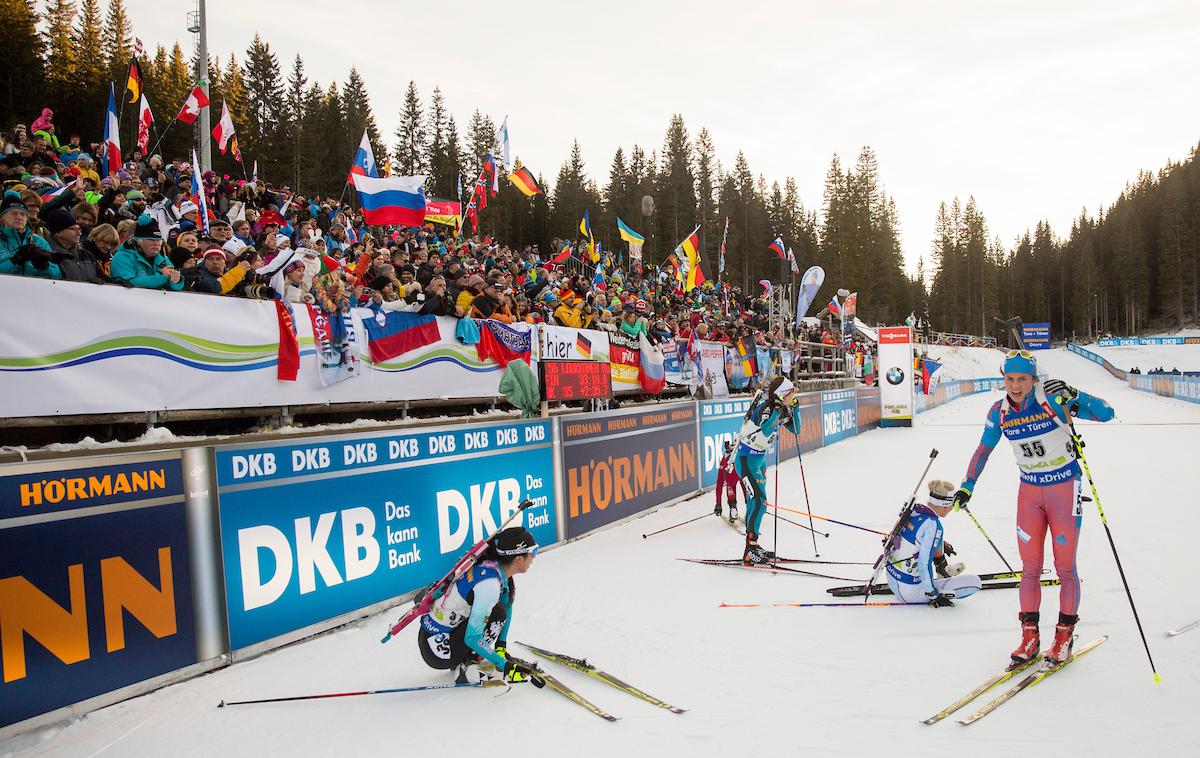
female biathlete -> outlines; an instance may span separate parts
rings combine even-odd
[[[1047,661],[1062,662],[1070,656],[1080,599],[1080,584],[1076,569],[1076,554],[1082,518],[1080,494],[1080,469],[1070,427],[1070,417],[1106,422],[1114,418],[1114,410],[1101,399],[1085,394],[1059,380],[1039,382],[1034,354],[1024,350],[1008,352],[1002,368],[1006,396],[989,409],[982,438],[953,501],[955,508],[966,505],[989,456],[1002,435],[1012,444],[1021,479],[1017,499],[1016,533],[1022,564],[1020,599],[1021,642],[1011,655],[1014,661],[1027,661],[1040,650],[1039,628],[1044,538],[1048,531],[1051,536],[1054,565],[1060,581],[1060,613],[1053,643],[1045,655]]]

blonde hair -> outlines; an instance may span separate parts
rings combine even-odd
[[[928,487],[930,493],[944,498],[952,493],[956,488],[951,482],[943,480],[930,480]]]
[[[119,236],[115,228],[111,225],[106,223],[94,227],[87,238],[95,243],[100,242],[104,242],[115,245],[120,242]]]
[[[125,240],[131,237],[136,227],[137,222],[133,219],[123,219],[118,222],[116,229],[121,240]]]

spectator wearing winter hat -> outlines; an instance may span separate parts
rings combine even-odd
[[[64,280],[103,284],[100,266],[90,251],[85,250],[81,244],[81,229],[73,214],[64,208],[55,208],[45,216],[44,221],[50,235],[49,239],[51,260],[59,266]]]
[[[582,328],[582,309],[578,298],[572,290],[566,288],[561,295],[561,302],[553,311],[553,317],[559,325],[576,328]]]
[[[118,220],[127,218],[136,219],[146,211],[146,201],[144,193],[140,190],[134,189],[129,191],[125,195],[125,202],[117,209],[116,214]]]
[[[189,200],[184,200],[179,206],[179,216],[180,220],[178,228],[181,232],[189,229],[194,230],[199,227],[199,207],[193,202]]]
[[[461,290],[458,294],[456,302],[456,307],[461,310],[464,315],[470,315],[473,300],[483,291],[484,279],[477,274],[472,274],[467,279],[466,288]]]
[[[250,268],[250,263],[246,260],[241,260],[226,271],[226,257],[223,248],[212,245],[205,250],[202,257],[202,262],[198,272],[198,279],[195,290],[215,294],[227,294],[234,290],[244,279]]]
[[[167,256],[162,253],[163,240],[158,224],[149,214],[144,214],[137,219],[133,236],[118,249],[111,262],[110,273],[112,279],[129,287],[178,291],[184,288],[182,272],[172,266]]]
[[[19,193],[10,190],[5,192],[0,202],[0,273],[62,279],[61,269],[50,259],[50,246],[45,239],[33,232],[29,224],[29,213]]]

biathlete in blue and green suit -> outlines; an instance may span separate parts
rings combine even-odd
[[[767,454],[782,425],[795,432],[800,426],[796,408],[796,386],[785,377],[776,377],[765,390],[760,390],[751,403],[735,441],[736,455],[733,465],[740,480],[746,504],[746,539],[743,561],[748,564],[765,564],[775,558],[774,553],[761,547],[758,542],[761,522],[767,507],[765,468],[767,464]]]

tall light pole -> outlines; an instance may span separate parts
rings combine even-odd
[[[188,14],[188,31],[198,35],[196,72],[195,78],[207,98],[210,93],[210,86],[208,80],[208,63],[206,17],[206,0],[196,0],[196,9]],[[202,173],[211,169],[210,115],[211,103],[209,107],[201,108],[196,124],[199,167],[196,169]]]

